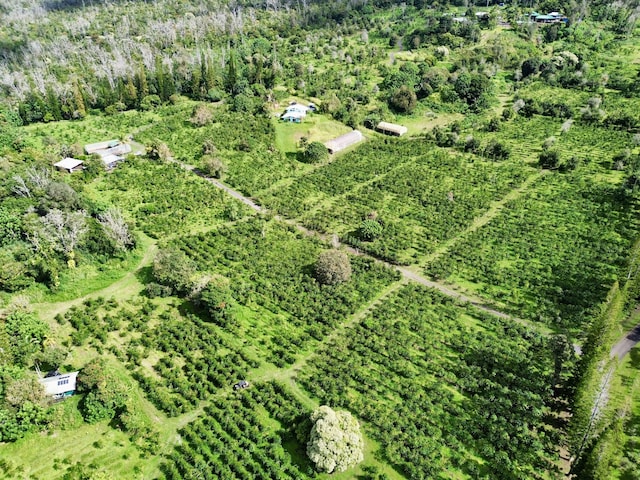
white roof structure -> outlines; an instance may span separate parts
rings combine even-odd
[[[116,139],[112,139],[114,140],[109,140],[97,143],[85,145],[85,150],[87,154],[97,153],[99,150],[103,150],[114,147],[118,146],[121,142]]]
[[[381,132],[395,135],[400,136],[404,135],[408,131],[407,127],[387,122],[381,121],[377,126],[377,130],[382,131]]]
[[[121,157],[117,155],[111,154],[106,154],[108,155],[101,156],[101,158],[106,167],[112,166],[119,162],[125,160]]]
[[[51,396],[58,399],[68,393],[75,391],[78,371],[75,372],[65,373],[39,379],[40,383],[44,386],[46,395]]]
[[[338,152],[350,146],[363,140],[365,138],[359,130],[354,130],[349,132],[327,142],[325,144],[328,150],[331,154]]]
[[[304,105],[296,103],[287,107],[285,111],[288,113],[293,112],[298,112],[304,115],[306,115],[306,114],[309,109],[310,108]]]
[[[83,161],[68,157],[54,164],[54,167],[71,171],[79,166],[83,165]]]
[[[122,144],[106,149],[101,151],[94,152],[102,156],[107,154],[120,155],[126,155],[132,151],[132,147],[128,144]]]
[[[279,118],[284,119],[290,118],[299,119],[306,117],[305,113],[299,111],[293,110],[292,111],[288,111]]]

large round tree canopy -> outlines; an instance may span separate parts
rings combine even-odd
[[[363,449],[364,445],[358,421],[348,411],[335,411],[327,406],[321,406],[312,413],[311,419],[314,424],[311,430],[311,435],[307,447],[307,454],[314,463],[319,471],[330,473],[337,471],[344,471],[348,468],[356,465],[363,460]]]

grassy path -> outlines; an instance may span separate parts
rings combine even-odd
[[[507,203],[517,199],[535,182],[541,178],[547,171],[542,171],[533,174],[526,179],[520,186],[512,190],[501,199],[494,202],[484,214],[475,218],[471,225],[454,237],[441,244],[436,250],[424,258],[419,264],[426,266],[439,258],[450,250],[457,243],[487,224],[497,216],[503,209]]]
[[[259,376],[253,377],[249,374],[249,381],[269,381],[273,380],[283,383],[297,400],[311,411],[320,405],[316,399],[311,397],[296,381],[296,376],[306,365],[310,359],[314,357],[321,347],[328,345],[337,337],[344,334],[347,330],[363,320],[366,316],[370,312],[386,298],[406,284],[408,280],[404,278],[389,285],[371,300],[351,316],[331,333],[288,368],[284,369],[273,366],[265,370],[261,369]],[[370,438],[363,432],[365,443],[365,452],[366,464],[376,466],[379,471],[387,474],[389,479],[400,480],[405,478],[390,465],[379,460],[377,453],[381,448],[378,443]],[[321,475],[321,478],[330,478],[334,480],[352,479],[355,472],[349,471],[342,474],[337,473],[330,475]]]
[[[478,298],[473,298],[458,291],[452,286],[428,279],[414,269],[394,265],[350,246],[342,245],[343,249],[355,255],[365,256],[399,272],[406,280],[413,281],[437,290],[446,295],[465,303],[469,303],[486,312],[504,319],[509,319],[533,329],[544,335],[550,334],[551,330],[546,327],[521,319],[500,311]],[[517,188],[511,191],[501,199],[497,201],[481,216],[476,218],[470,226],[464,231],[444,244],[430,256],[420,263],[425,264],[446,253],[452,246],[466,235],[475,231],[485,225],[498,215],[507,203],[519,197],[528,187],[542,176],[545,172],[543,171],[530,176]],[[247,205],[257,212],[268,213],[269,211],[241,193],[189,165],[177,160],[172,160],[186,170],[193,172]],[[296,220],[285,218],[279,215],[275,215],[275,219],[293,226],[305,236],[317,238],[326,243],[341,246],[335,239],[335,235],[319,233],[302,225]]]
[[[56,315],[64,312],[72,307],[83,303],[86,299],[100,297],[115,297],[119,299],[128,298],[140,292],[145,287],[136,275],[141,269],[151,264],[157,249],[156,241],[148,237],[144,236],[142,240],[145,250],[145,252],[136,269],[129,272],[120,279],[108,286],[85,295],[68,301],[56,302],[46,302],[33,304],[33,310],[44,320],[52,320]]]

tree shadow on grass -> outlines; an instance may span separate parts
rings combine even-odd
[[[153,270],[152,266],[146,266],[142,267],[135,272],[135,276],[141,283],[145,285],[154,281]]]
[[[306,454],[306,446],[299,443],[295,437],[291,434],[285,434],[282,438],[282,445],[285,451],[290,455],[292,464],[296,466],[303,473],[311,474],[314,470],[314,466]]]

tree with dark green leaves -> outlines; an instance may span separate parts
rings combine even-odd
[[[403,85],[393,93],[389,101],[390,107],[399,112],[408,114],[413,112],[417,103],[417,96],[414,90],[405,85]]]
[[[320,142],[316,141],[308,143],[302,153],[302,160],[307,163],[313,163],[311,164],[319,163],[328,159],[329,155],[328,151],[326,146]]]
[[[479,111],[488,107],[491,93],[491,82],[485,75],[478,73],[465,73],[460,74],[454,83],[454,89],[459,98],[465,102],[473,111]]]
[[[359,235],[362,239],[367,241],[371,241],[377,238],[382,234],[383,230],[383,226],[375,219],[371,219],[367,218],[361,223],[359,231]]]
[[[41,350],[44,341],[49,331],[49,326],[38,318],[35,314],[22,310],[14,310],[5,317],[4,322],[4,328],[9,338],[12,355],[16,364],[23,365],[27,363],[33,355]]]

